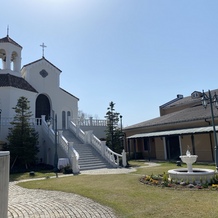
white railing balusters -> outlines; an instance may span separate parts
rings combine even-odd
[[[71,121],[69,121],[68,128],[84,143],[90,144],[92,146],[111,164],[114,166],[119,167],[120,165],[120,161],[122,158],[122,166],[126,166],[127,165],[126,158],[126,152],[123,150],[122,154],[118,154],[113,151],[108,147],[106,145],[104,141],[100,141],[93,133],[93,131],[87,131],[85,132],[80,129],[76,124]],[[73,147],[73,143],[66,140],[62,134],[62,131],[58,131],[58,143],[62,148],[65,152],[70,161],[72,167],[73,173],[79,173],[79,164],[78,166],[79,155],[75,149]],[[55,133],[53,129],[49,127],[48,126],[45,120],[45,116],[42,116],[41,124],[43,130],[54,143],[55,139]]]
[[[62,147],[62,148],[65,152],[67,157],[68,157],[74,174],[78,174],[79,172],[79,166],[78,164],[79,156],[77,152],[73,147],[73,143],[72,142],[68,142],[63,135],[63,131],[58,130],[60,131],[57,132],[58,140],[58,145]],[[42,116],[42,128],[43,130],[46,134],[51,139],[54,144],[55,142],[55,133],[53,129],[47,125],[46,121],[44,116]]]
[[[71,121],[69,123],[69,130],[70,128],[72,132],[84,143],[85,143],[85,135],[84,131],[77,127],[76,124]]]
[[[84,126],[82,127],[87,126],[105,126],[103,127],[107,126],[107,120],[105,119],[93,119],[91,116],[89,119],[81,118],[83,117],[75,119],[72,120],[74,124],[75,123],[78,126]]]
[[[120,165],[120,161],[118,160],[122,159],[122,166],[126,167],[127,164],[126,159],[126,152],[123,150],[122,154],[117,154],[119,153],[114,152],[109,148],[105,145],[105,142],[99,140],[93,133],[94,132],[90,130],[90,131],[83,132],[76,124],[69,120],[69,129],[81,140],[85,143],[92,145],[108,162],[117,167],[121,166]]]

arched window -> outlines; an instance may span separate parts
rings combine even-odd
[[[4,49],[0,49],[0,59],[2,59],[2,65],[0,65],[0,69],[5,69],[6,65],[6,53]]]
[[[18,56],[16,52],[13,52],[11,56],[11,61],[13,65],[12,67],[14,71],[17,70],[19,70],[17,64],[18,66],[18,62],[17,58]]]
[[[66,129],[66,112],[64,111],[62,111],[62,128],[65,129]]]

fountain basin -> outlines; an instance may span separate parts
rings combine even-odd
[[[193,172],[192,165],[195,161],[196,162],[198,156],[196,155],[191,155],[189,152],[188,155],[184,155],[180,156],[180,157],[182,161],[183,162],[187,164],[188,172],[188,173]],[[188,152],[187,150],[186,154]]]
[[[170,180],[174,180],[188,182],[186,181],[191,182],[210,182],[210,181],[214,176],[216,171],[209,169],[194,168],[193,167],[192,172],[189,172],[187,168],[181,168],[179,169],[173,169],[168,171],[169,177]]]
[[[181,158],[182,162],[183,162],[187,164],[194,164],[192,163],[196,162],[198,156],[196,155],[192,155],[186,156],[188,155],[186,155],[178,156]]]

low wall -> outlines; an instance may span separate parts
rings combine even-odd
[[[89,131],[92,130],[94,135],[98,138],[101,139],[103,138],[104,140],[106,137],[106,131],[105,133],[106,129],[106,126],[80,126],[81,129],[85,132],[85,131]]]
[[[0,151],[0,217],[3,218],[7,218],[8,210],[8,199],[9,177],[9,168],[10,162],[9,164],[10,159],[10,155],[9,151]]]

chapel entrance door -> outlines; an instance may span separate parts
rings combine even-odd
[[[179,159],[180,153],[180,149],[179,136],[168,136],[167,138],[166,136],[166,141],[167,155],[167,159],[170,160],[175,160]]]
[[[36,118],[41,118],[41,115],[45,115],[45,117],[46,115],[45,120],[48,120],[50,116],[50,111],[51,109],[49,100],[47,96],[43,94],[41,94],[37,97],[36,102],[36,108],[35,115],[36,113]]]

